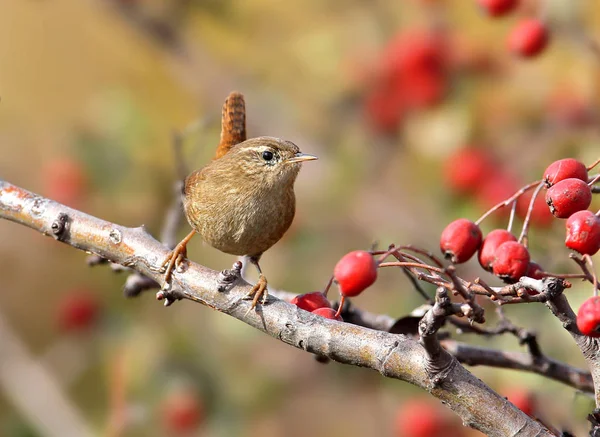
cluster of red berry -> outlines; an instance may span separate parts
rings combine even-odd
[[[587,209],[591,205],[592,193],[591,185],[597,180],[588,181],[588,168],[582,163],[574,159],[568,158],[553,162],[545,171],[542,182],[547,189],[546,201],[553,216],[562,219],[567,219],[565,246],[584,255],[593,255],[600,250],[600,217]],[[486,214],[477,223],[463,218],[454,221],[447,226],[441,234],[440,247],[445,256],[454,263],[462,263],[467,261],[478,251],[480,266],[508,282],[514,282],[524,275],[539,278],[543,276],[541,269],[537,264],[531,262],[528,248],[508,231],[503,229],[496,229],[483,238],[479,224]],[[529,186],[535,187],[536,183]]]
[[[486,210],[493,207],[511,196],[518,191],[521,185],[517,177],[491,154],[486,148],[475,145],[469,145],[459,149],[445,160],[443,171],[445,184],[453,194],[473,199],[480,208]],[[543,199],[539,196],[534,203],[529,218],[531,223],[540,228],[550,226],[553,222],[553,217]],[[527,191],[517,199],[516,214],[519,218],[524,219],[528,212],[532,196],[531,191]],[[508,211],[504,211],[504,216],[508,218]]]
[[[378,266],[371,253],[366,251],[358,250],[349,253],[342,257],[336,265],[334,269],[334,277],[339,286],[340,292],[342,298],[337,311],[331,308],[331,304],[327,298],[326,293],[318,292],[314,292],[296,296],[291,302],[300,308],[326,318],[342,321],[341,313],[343,308],[343,304],[346,297],[356,297],[377,280],[377,270]]]
[[[523,19],[513,29],[509,35],[508,40],[508,47],[511,52],[522,57],[533,57],[538,55],[544,50],[548,43],[549,37],[546,25],[541,21],[537,19]],[[500,17],[506,15],[516,9],[520,0],[478,0],[479,5],[490,17]]]
[[[443,34],[422,30],[413,30],[401,33],[391,40],[381,55],[381,60],[375,69],[372,85],[366,95],[364,103],[365,112],[368,122],[376,132],[385,133],[394,133],[398,127],[407,111],[421,109],[432,106],[440,102],[445,95],[448,87],[447,69],[448,64],[446,40]]]
[[[478,260],[482,268],[492,273],[507,283],[516,283],[523,275],[539,280],[548,275],[541,266],[532,261],[527,246],[528,227],[538,195],[542,189],[546,189],[545,198],[548,210],[555,219],[566,219],[566,233],[565,246],[588,258],[600,250],[600,212],[595,213],[587,209],[591,204],[593,186],[600,180],[600,176],[590,177],[588,173],[600,160],[589,167],[576,159],[569,158],[556,161],[546,168],[542,180],[530,183],[493,207],[475,222],[462,218],[453,221],[443,230],[440,240],[440,248],[445,257],[455,264],[464,263],[478,253]],[[358,295],[375,282],[378,268],[394,264],[382,262],[384,258],[393,253],[400,254],[393,246],[389,252],[354,251],[347,254],[336,264],[333,277],[339,286],[341,301],[336,312],[327,298],[328,286],[325,292],[307,293],[294,298],[292,303],[303,309],[330,319],[341,320],[344,299]],[[521,197],[528,197],[528,204],[525,209],[523,230],[517,239],[509,229],[494,229],[483,238],[479,225],[490,214],[512,204],[514,212]],[[594,297],[584,303],[579,311],[578,322],[579,328],[584,335],[600,336],[596,329],[600,324],[600,298]],[[374,257],[375,253],[384,255],[378,262]],[[395,265],[409,266],[405,259]],[[526,196],[534,188],[533,194]],[[530,294],[538,293],[531,289]]]
[[[588,168],[581,162],[571,158],[555,161],[545,170],[542,182],[547,189],[545,199],[550,211],[555,218],[566,219],[566,233],[565,246],[589,258],[600,250],[600,213],[588,210],[592,200],[592,187],[599,179],[598,175],[590,180],[588,173],[597,163]],[[461,263],[467,261],[478,251],[480,264],[485,269],[508,282],[514,282],[524,275],[538,279],[544,277],[544,273],[540,266],[531,261],[527,248],[507,230],[497,229],[491,232],[483,239],[478,224],[465,219],[458,219],[448,225],[442,234],[440,244],[442,252],[454,263]],[[600,324],[600,298],[595,296],[585,301],[580,308],[577,319],[579,329],[585,335],[600,337],[600,332],[596,331]],[[593,285],[597,293],[597,284]],[[530,215],[533,208],[529,207]]]
[[[434,29],[411,29],[400,33],[391,39],[382,51],[371,71],[363,75],[369,78],[367,90],[364,96],[363,105],[366,121],[375,132],[385,135],[394,134],[408,113],[432,107],[442,102],[447,95],[451,78],[454,72],[472,68],[476,71],[493,71],[490,67],[494,63],[485,50],[477,50],[445,27],[441,26]],[[508,36],[507,45],[510,52],[522,58],[535,57],[544,51],[549,41],[549,32],[545,23],[536,18],[525,18],[518,22]],[[491,17],[499,17],[507,15],[518,7],[520,0],[476,0],[479,6]]]

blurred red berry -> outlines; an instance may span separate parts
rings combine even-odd
[[[70,206],[77,206],[85,197],[87,189],[87,178],[81,163],[69,157],[63,157],[48,161],[44,166],[42,171],[42,175],[44,186],[44,194],[60,203]]]
[[[84,331],[92,327],[96,321],[100,310],[100,305],[96,298],[85,289],[74,291],[63,297],[59,303],[58,312],[58,325],[63,331],[70,332]]]
[[[530,416],[533,416],[535,412],[535,396],[530,392],[526,390],[518,388],[514,388],[509,390],[505,395],[509,401],[526,414]]]
[[[510,241],[518,241],[509,231],[502,229],[497,229],[490,232],[483,241],[479,250],[478,259],[481,266],[488,271],[492,271],[493,263],[495,260],[495,252],[498,247],[505,242]]]
[[[566,225],[566,235],[565,246],[582,254],[593,255],[597,253],[600,249],[600,218],[592,212],[588,210],[584,210],[575,213],[568,218]]]
[[[587,167],[581,162],[572,158],[566,158],[554,162],[548,166],[544,172],[543,179],[548,187],[550,187],[563,180],[571,178],[579,179],[585,182],[588,182],[588,174]]]
[[[506,14],[512,11],[518,5],[518,0],[477,0],[480,7],[489,15],[493,17],[498,17]]]
[[[442,36],[429,31],[411,30],[413,31],[403,32],[390,41],[383,54],[383,66],[384,70],[400,75],[406,72],[418,72],[423,71],[436,72],[440,72],[444,70],[446,61],[445,46]]]
[[[392,134],[396,132],[402,121],[404,114],[404,104],[401,98],[397,97],[394,92],[380,86],[370,91],[367,95],[364,102],[364,110],[367,121],[373,131],[382,134]]]
[[[485,179],[493,172],[494,164],[490,156],[482,149],[471,147],[467,147],[459,150],[445,160],[444,167],[444,179],[449,188],[459,194],[468,194],[476,192]]]
[[[313,292],[295,296],[290,303],[295,305],[304,310],[311,312],[317,309],[322,308],[331,308],[331,304],[324,294],[320,292]]]
[[[572,178],[568,178],[558,182],[548,189],[546,195],[546,202],[550,208],[551,213],[558,218],[568,218],[574,213],[586,209],[590,206],[592,198],[591,188],[583,180]]]
[[[434,404],[426,400],[413,399],[404,403],[398,410],[395,422],[395,435],[398,437],[438,437],[456,435],[450,429],[452,425],[449,420],[440,409]]]
[[[534,203],[530,218],[530,223],[537,227],[545,227],[550,226],[553,222],[554,217],[550,211],[544,199],[544,195],[538,195]],[[517,201],[517,208],[516,210],[517,216],[524,220],[526,217],[529,206],[533,195],[533,191],[528,191],[519,197]]]
[[[338,315],[336,318],[336,310],[329,308],[321,307],[323,308],[318,308],[311,312],[314,314],[316,314],[326,318],[339,321],[343,321],[342,317]]]
[[[482,234],[480,228],[470,220],[464,219],[458,219],[450,223],[442,232],[440,240],[440,248],[445,257],[455,263],[463,263],[467,261],[476,253],[480,246],[482,241]]]
[[[388,80],[398,96],[402,96],[407,107],[417,109],[430,106],[439,102],[446,93],[447,85],[446,70],[448,60],[446,54],[446,44],[441,34],[425,31],[412,31],[401,33],[390,42],[384,52],[382,66],[383,76]]]
[[[438,73],[434,73],[426,71],[408,71],[404,74],[407,86],[404,89],[404,96],[407,101],[409,106],[415,108],[426,108],[431,107],[441,102],[446,94],[447,88],[445,79]]]
[[[504,172],[496,171],[485,178],[483,182],[477,190],[476,193],[478,203],[483,209],[487,209],[491,208],[497,204],[506,200],[516,193],[519,188],[519,184],[516,178],[509,174]],[[500,213],[507,217],[510,212],[510,207],[505,207],[500,210]]]
[[[547,27],[542,22],[536,19],[526,19],[517,24],[510,34],[508,41],[509,50],[513,53],[522,57],[533,57],[540,54],[546,47],[549,39]]]
[[[588,125],[594,122],[594,113],[591,103],[583,96],[573,91],[571,86],[556,90],[550,97],[547,103],[547,110],[550,121],[564,126],[573,127],[579,127]]]
[[[520,243],[513,241],[508,241],[497,247],[495,254],[495,259],[493,263],[493,274],[508,282],[515,282],[519,280],[519,278],[526,274],[530,261],[530,255],[528,250]]]
[[[369,252],[358,250],[344,255],[336,265],[334,269],[334,275],[335,279],[339,285],[341,295],[350,297],[359,295],[363,291],[375,282],[377,278],[377,264],[373,257]]]
[[[189,433],[197,429],[204,419],[204,408],[202,402],[193,390],[185,389],[180,389],[168,394],[163,401],[161,410],[163,423],[165,428],[170,435],[189,435]]]
[[[577,314],[577,325],[582,334],[591,337],[600,337],[600,331],[597,329],[600,324],[600,297],[594,296],[595,297],[588,298],[580,307]]]

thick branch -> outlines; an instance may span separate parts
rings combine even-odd
[[[411,338],[326,319],[309,313],[271,296],[268,304],[248,313],[250,302],[242,298],[251,288],[245,281],[237,281],[228,292],[219,292],[217,283],[220,273],[191,262],[185,272],[175,272],[173,276],[173,290],[178,296],[198,302],[236,318],[292,346],[327,357],[339,362],[373,369],[385,376],[406,381],[425,389],[444,402],[460,416],[465,424],[473,427],[490,436],[541,436],[553,435],[539,423],[531,419],[475,377],[454,359],[444,370],[443,379],[433,380],[426,370],[427,356],[423,347]],[[149,235],[144,228],[127,228],[88,215],[26,191],[9,183],[0,181],[0,217],[22,224],[82,250],[94,253],[113,262],[129,267],[158,282],[162,282],[161,274],[155,270],[168,253],[168,249]]]
[[[576,322],[576,316],[567,300],[566,296],[560,294],[546,303],[554,315],[562,322],[563,326],[571,335],[582,352],[590,370],[594,384],[596,407],[600,409],[600,339],[586,336],[582,334],[577,327]]]
[[[579,390],[590,393],[595,392],[591,375],[588,371],[571,366],[543,355],[537,356],[531,353],[512,352],[476,346],[450,339],[443,339],[440,344],[461,363],[471,366],[486,366],[524,371],[534,373],[563,383]],[[371,313],[352,306],[341,314],[343,314],[344,321],[377,330],[390,331],[398,320],[387,315]],[[290,301],[296,295],[285,291],[269,291],[282,300]],[[489,335],[483,329],[465,322],[464,324],[459,323],[461,331],[467,327],[480,335]],[[496,329],[492,332],[500,332],[502,329]],[[448,319],[455,325],[454,320]]]

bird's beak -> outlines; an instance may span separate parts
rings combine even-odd
[[[319,157],[313,155],[301,153],[297,153],[292,157],[286,160],[287,163],[294,163],[313,160],[317,160],[318,158]]]

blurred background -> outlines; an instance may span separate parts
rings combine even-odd
[[[208,162],[218,142],[221,105],[229,92],[236,89],[246,96],[249,136],[270,135],[293,140],[304,152],[319,155],[319,161],[305,165],[296,184],[297,214],[291,230],[260,261],[272,287],[302,293],[323,289],[338,259],[349,250],[411,243],[438,252],[440,231],[455,217],[476,218],[524,184],[541,178],[544,168],[555,159],[570,156],[589,164],[599,158],[600,10],[593,0],[523,0],[501,18],[477,0],[331,1],[220,0],[2,0],[0,10],[0,176],[6,180],[102,218],[128,226],[144,225],[158,237],[177,176],[172,134],[182,134],[185,163],[190,171]],[[134,299],[124,299],[121,289],[126,276],[103,266],[87,267],[86,255],[16,224],[0,221],[2,293],[0,304],[0,436],[361,436],[482,435],[462,428],[458,419],[423,391],[367,370],[317,362],[312,356],[282,344],[233,319],[191,302],[180,302],[165,310],[150,291]],[[471,368],[482,380],[555,426],[585,434],[585,416],[593,407],[588,397],[558,383],[515,371]],[[543,305],[517,305],[505,310],[512,322],[537,332],[544,353],[581,368],[583,360],[567,334]],[[352,302],[367,310],[401,318],[423,302],[400,271],[383,270],[377,283]],[[542,200],[535,210],[530,239],[532,257],[550,272],[574,271],[564,244],[564,222],[552,219]],[[190,259],[218,270],[229,267],[234,259],[195,240],[187,247]],[[525,352],[511,336],[489,339],[453,334],[458,340]],[[466,279],[481,276],[492,285],[500,284],[473,261],[459,268]],[[588,284],[577,284],[567,292],[574,309],[593,291]],[[538,19],[546,28],[548,42],[533,29],[517,30],[523,20]],[[507,223],[502,212],[484,222],[484,232]],[[494,323],[493,307],[487,304],[489,325]],[[187,235],[189,227],[184,223],[178,237]],[[526,405],[535,392],[536,405]]]

